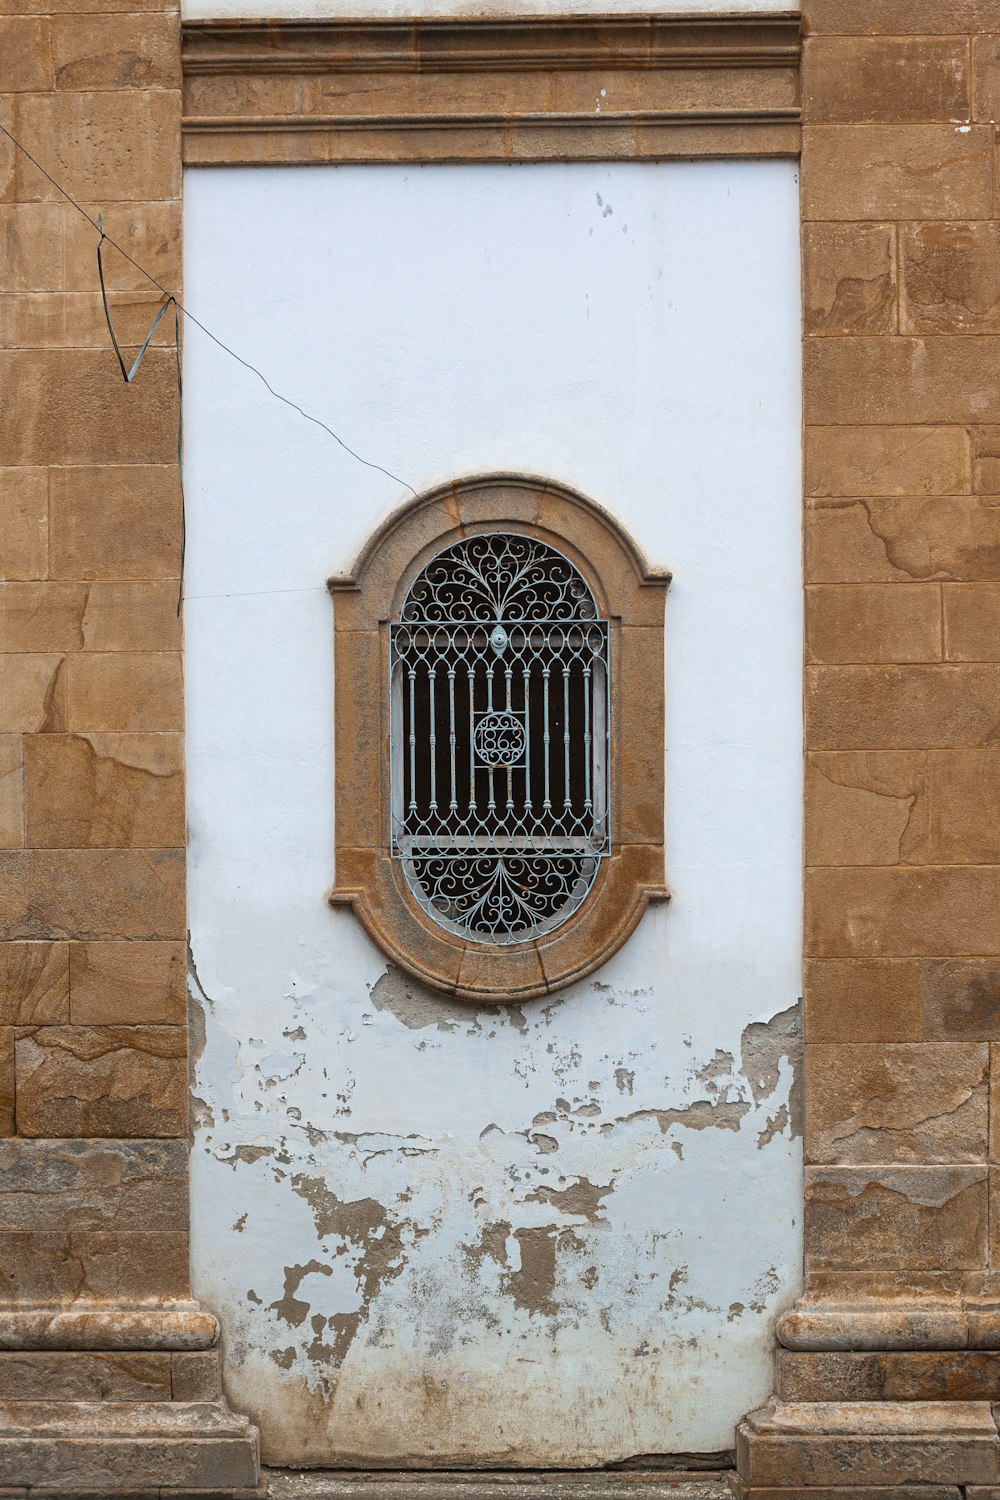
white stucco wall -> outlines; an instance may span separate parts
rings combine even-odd
[[[675,572],[667,604],[667,875],[674,894],[593,980],[516,1011],[478,1014],[404,984],[346,914],[324,904],[332,872],[332,605],[323,580],[348,566],[371,529],[407,496],[398,485],[356,463],[189,325],[186,331],[187,673],[191,931],[196,1038],[193,1260],[196,1290],[224,1321],[230,1396],[261,1424],[269,1462],[576,1464],[646,1453],[729,1449],[734,1422],[770,1390],[774,1318],[797,1291],[801,1161],[792,1088],[800,961],[800,541],[797,187],[790,162],[212,170],[186,174],[186,296],[189,307],[285,391],[415,488],[490,468],[553,474],[614,511],[652,562]]]

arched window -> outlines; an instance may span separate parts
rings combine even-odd
[[[527,942],[554,930],[576,911],[593,885],[599,861],[610,853],[608,793],[608,626],[579,570],[556,548],[521,533],[498,531],[463,539],[434,556],[411,585],[398,620],[390,628],[392,803],[392,855],[401,860],[410,889],[424,910],[445,929],[471,942],[505,945]]]
[[[605,511],[566,486],[524,475],[491,475],[450,482],[397,511],[370,540],[350,575],[329,580],[335,599],[335,880],[330,903],[350,906],[375,944],[410,974],[458,998],[489,1003],[517,1002],[549,993],[599,967],[631,934],[649,902],[667,897],[663,876],[663,613],[668,574],[652,572],[623,530]]]

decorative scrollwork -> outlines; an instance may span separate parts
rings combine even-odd
[[[574,566],[552,548],[530,537],[514,533],[493,533],[466,538],[443,551],[426,566],[409,591],[401,613],[401,621],[464,623],[502,621],[588,620],[597,618],[596,604],[588,585]]]
[[[430,561],[409,590],[400,618],[389,627],[393,707],[392,853],[401,860],[410,889],[427,915],[467,941],[508,945],[537,938],[571,917],[591,889],[601,859],[610,852],[608,805],[608,628],[583,577],[563,554],[534,538],[516,533],[486,533],[458,541]]]
[[[599,864],[595,857],[483,854],[476,856],[431,856],[415,858],[405,864],[409,882],[422,908],[445,927],[470,941],[506,946],[539,938],[563,923],[576,911],[590,891]]]

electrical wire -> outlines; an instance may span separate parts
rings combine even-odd
[[[103,230],[101,223],[92,217],[12,133],[1,121],[0,130],[11,142],[88,222],[101,237],[116,250],[175,306],[181,314],[222,350],[259,379],[272,397],[295,411],[306,420],[321,428],[347,453],[359,463],[381,473],[417,497],[417,492],[412,485],[380,464],[365,458],[354,449],[326,423],[286,396],[275,390],[261,370],[240,355],[215,334],[191,312],[143,266]]]

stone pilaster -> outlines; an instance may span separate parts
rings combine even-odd
[[[172,317],[164,318],[134,385],[123,385],[108,339],[98,292],[95,231],[6,140],[0,147],[0,212],[6,263],[0,306],[0,561],[0,702],[0,1216],[0,1481],[8,1494],[117,1493],[253,1488],[257,1475],[256,1432],[225,1409],[218,1383],[217,1323],[191,1296],[188,1267],[187,1110],[181,628],[177,607],[181,522],[177,461],[177,381]],[[171,0],[82,0],[63,9],[14,0],[0,24],[0,109],[3,121],[128,252],[172,291],[181,285],[180,16]],[[156,313],[161,294],[110,247],[106,267],[120,339],[135,349]]]
[[[990,1102],[1000,1028],[1000,757],[995,742],[1000,706],[1000,449],[1000,268],[996,160],[1000,94],[1000,16],[987,0],[806,0],[804,16],[802,172],[807,625],[806,984],[806,1295],[780,1322],[777,1397],[741,1425],[738,1451],[741,1493],[880,1496],[907,1484],[907,1496],[995,1495],[1000,1484],[1000,1444],[991,1404],[1000,1399],[1000,1311]]]

